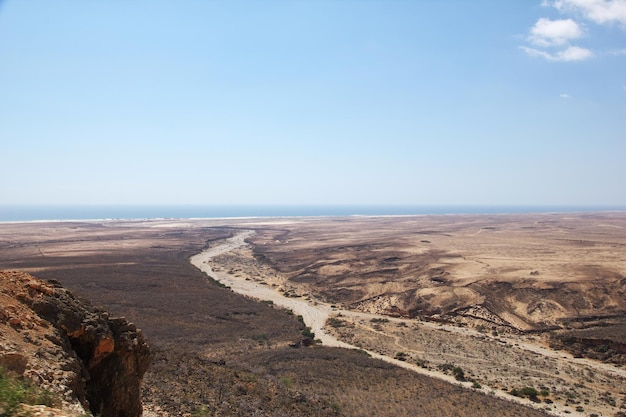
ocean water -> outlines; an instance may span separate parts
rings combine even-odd
[[[348,205],[323,206],[303,205],[280,205],[273,206],[265,205],[211,206],[189,205],[71,205],[0,205],[0,222],[46,221],[120,219],[171,219],[216,218],[267,217],[349,216],[375,216],[445,214],[474,214],[580,212],[617,211],[626,211],[626,207],[576,206],[436,206]]]

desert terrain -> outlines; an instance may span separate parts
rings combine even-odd
[[[622,213],[253,219],[176,221],[0,224],[0,268],[24,270],[42,278],[55,278],[75,292],[138,324],[155,347],[156,357],[146,376],[144,392],[147,413],[226,415],[320,415],[539,415],[546,411],[556,415],[613,416],[626,412],[625,334],[626,314],[626,214]],[[293,348],[310,344],[310,329],[322,343],[311,347]]]

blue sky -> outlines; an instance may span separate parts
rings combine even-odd
[[[387,204],[454,205],[626,205],[626,0],[358,1],[91,1],[8,0],[0,3],[0,204]]]

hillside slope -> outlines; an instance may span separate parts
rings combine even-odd
[[[0,365],[10,373],[26,379],[52,393],[57,407],[72,413],[82,413],[86,410],[103,417],[136,417],[141,415],[140,381],[150,362],[150,350],[140,330],[123,318],[112,318],[105,312],[94,308],[76,297],[54,281],[44,282],[26,273],[14,271],[0,271]]]

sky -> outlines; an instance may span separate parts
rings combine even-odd
[[[96,1],[0,0],[0,204],[247,204],[503,205],[589,205],[626,206],[626,0],[436,0],[191,1],[127,0]]]

